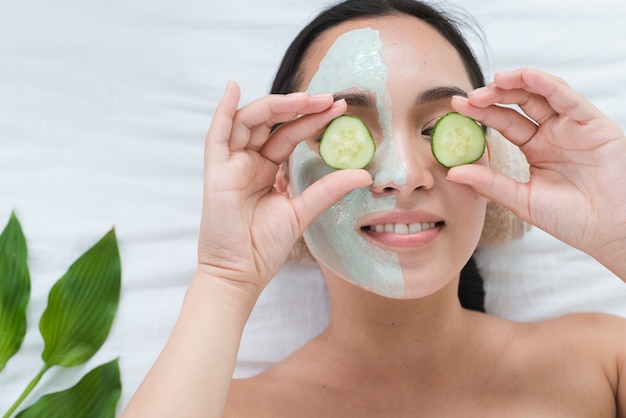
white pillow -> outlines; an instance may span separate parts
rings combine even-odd
[[[564,244],[537,228],[533,228],[524,239],[519,240],[496,247],[479,250],[476,256],[477,264],[485,279],[485,307],[488,312],[494,315],[515,320],[528,321],[555,317],[567,312],[606,312],[626,317],[626,284],[587,255]]]

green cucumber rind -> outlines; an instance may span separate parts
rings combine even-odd
[[[375,155],[376,145],[374,140],[369,130],[365,124],[360,118],[350,115],[343,115],[334,119],[329,123],[324,132],[320,141],[319,152],[321,158],[330,168],[339,169],[364,168],[369,164]],[[332,148],[333,144],[332,141],[337,141],[335,135],[341,128],[346,129],[354,130],[362,146],[356,158],[350,158],[349,161],[340,158]]]
[[[436,160],[444,167],[449,168],[461,165],[474,163],[482,157],[486,148],[486,137],[482,127],[476,121],[469,117],[456,112],[450,112],[443,116],[435,123],[431,136],[431,147],[432,153]],[[446,148],[445,139],[445,135],[451,127],[465,126],[471,130],[472,138],[471,151],[460,155],[455,156]]]

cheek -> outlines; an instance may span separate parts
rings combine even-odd
[[[291,195],[299,195],[308,187],[317,180],[332,172],[334,170],[324,163],[316,152],[312,151],[306,143],[301,143],[296,146],[290,161],[289,175],[290,191]]]
[[[443,180],[442,190],[444,191],[447,200],[449,204],[460,209],[460,210],[469,212],[474,210],[478,210],[486,205],[486,199],[476,192],[475,190],[468,186],[451,182],[453,181]]]
[[[450,199],[450,207],[454,208],[454,223],[455,233],[458,238],[459,246],[468,247],[473,252],[474,248],[478,243],[483,228],[486,210],[486,206],[487,200],[472,189],[466,186],[458,185],[453,185],[449,187]]]

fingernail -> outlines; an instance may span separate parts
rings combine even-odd
[[[233,80],[228,80],[225,87],[224,91],[226,92],[234,88],[238,88],[238,84]]]
[[[294,92],[286,94],[286,96],[291,97],[295,97],[304,96],[308,94],[305,92]]]

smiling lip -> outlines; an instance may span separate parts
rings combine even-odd
[[[372,241],[377,245],[394,249],[405,248],[412,249],[421,247],[426,245],[434,240],[445,225],[443,221],[430,214],[424,213],[406,213],[404,214],[391,214],[383,216],[364,222],[360,228],[360,232],[370,241]]]

